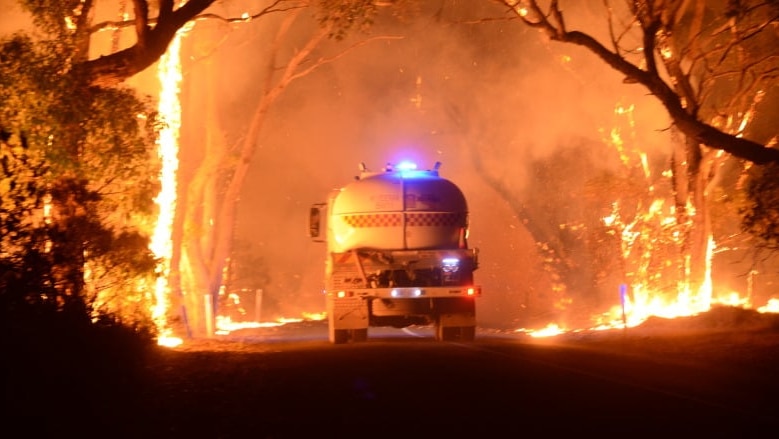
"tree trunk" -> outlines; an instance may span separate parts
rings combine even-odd
[[[219,228],[225,227],[216,216],[219,209],[220,166],[226,161],[227,149],[217,113],[216,92],[214,87],[199,87],[193,83],[188,99],[190,107],[200,109],[191,116],[199,116],[204,119],[195,121],[187,128],[191,135],[188,139],[186,166],[194,169],[194,174],[188,181],[182,172],[180,181],[185,189],[179,191],[183,199],[182,235],[179,244],[182,256],[180,261],[181,279],[190,326],[195,336],[208,336],[208,329],[214,327],[213,315],[206,315],[207,305],[215,303],[221,283],[221,264],[214,252]],[[205,77],[202,81],[208,84],[214,83],[215,68],[213,60],[207,59],[205,63]],[[222,203],[228,202],[222,198]]]
[[[694,139],[687,138],[682,142],[675,142],[672,172],[676,211],[676,222],[681,234],[678,265],[679,271],[677,282],[676,300],[688,310],[698,312],[707,310],[711,300],[711,292],[709,286],[709,272],[711,228],[706,196],[707,176],[711,159],[703,157],[702,148]]]
[[[203,109],[205,133],[193,136],[192,140],[204,138],[202,158],[196,163],[194,176],[187,186],[187,191],[183,235],[181,243],[183,255],[181,262],[182,281],[191,326],[198,335],[205,334],[206,329],[215,322],[205,322],[205,300],[211,300],[213,304],[224,284],[223,276],[231,256],[238,203],[244,182],[256,150],[258,138],[270,107],[293,80],[312,71],[301,67],[313,50],[327,35],[330,29],[320,29],[311,38],[305,46],[298,51],[283,71],[280,78],[276,79],[276,58],[274,49],[267,63],[267,75],[262,95],[255,109],[246,135],[237,152],[237,161],[224,141],[224,135],[219,123],[214,87],[207,86],[197,90],[207,89],[203,104],[191,102],[194,107]],[[287,34],[290,25],[298,15],[296,11],[290,14],[276,38],[273,47],[278,48]],[[210,63],[207,67],[207,84],[216,83],[212,76],[216,68]]]

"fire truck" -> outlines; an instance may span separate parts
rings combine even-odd
[[[474,339],[476,323],[475,299],[481,295],[481,287],[474,284],[474,272],[478,267],[478,249],[468,247],[468,212],[466,200],[461,190],[452,182],[439,176],[440,162],[431,169],[423,170],[408,161],[396,165],[389,164],[377,172],[369,171],[364,164],[360,164],[360,174],[350,183],[332,192],[325,203],[314,204],[310,209],[309,238],[327,244],[324,289],[330,341],[335,344],[366,341],[368,337],[368,328],[387,326],[402,328],[414,325],[434,325],[436,341],[470,341]]]

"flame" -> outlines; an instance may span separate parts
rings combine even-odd
[[[308,320],[317,321],[325,320],[327,318],[327,314],[325,312],[311,313],[303,312],[302,314],[304,319]]]
[[[221,335],[225,335],[236,330],[254,328],[265,328],[282,326],[291,323],[297,323],[307,321],[320,321],[326,318],[326,313],[311,313],[303,312],[301,317],[290,318],[284,317],[280,317],[273,321],[257,322],[258,321],[239,322],[235,322],[228,316],[216,316],[217,326],[216,334]]]
[[[775,298],[771,298],[764,307],[758,307],[758,311],[764,313],[779,313],[779,299]]]
[[[155,303],[152,309],[152,318],[159,333],[158,344],[165,346],[176,346],[182,342],[180,338],[174,337],[167,321],[167,314],[170,306],[169,297],[170,289],[168,278],[173,250],[173,243],[171,238],[177,199],[177,183],[179,139],[179,132],[181,124],[181,107],[179,99],[180,84],[182,79],[180,53],[182,37],[192,26],[184,26],[172,40],[167,50],[158,63],[158,79],[161,85],[158,108],[164,123],[157,140],[158,154],[162,163],[159,177],[161,186],[160,191],[154,201],[159,207],[159,214],[149,247],[159,261],[157,268],[157,279],[154,287]]]
[[[532,337],[536,337],[537,338],[554,336],[562,334],[567,331],[558,325],[554,323],[550,323],[545,327],[541,329],[537,330],[522,328],[518,329],[514,332],[519,332],[526,333]]]

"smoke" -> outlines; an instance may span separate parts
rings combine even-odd
[[[341,52],[360,39],[393,35],[402,39],[377,39],[347,52],[344,56],[295,81],[270,109],[239,205],[236,239],[247,242],[264,259],[271,280],[263,289],[277,306],[276,313],[289,315],[323,310],[324,244],[311,242],[306,235],[308,206],[326,200],[329,191],[349,182],[362,162],[374,169],[405,158],[415,159],[423,168],[442,161],[441,174],[459,185],[467,196],[471,213],[471,245],[480,249],[481,266],[475,277],[485,290],[478,309],[480,323],[490,326],[515,327],[549,317],[554,300],[549,278],[542,268],[537,246],[508,201],[489,184],[484,175],[499,180],[515,194],[544,190],[543,182],[532,181],[529,165],[579,141],[599,143],[615,123],[614,109],[617,104],[635,105],[637,135],[645,149],[667,152],[667,119],[663,110],[639,86],[622,84],[622,78],[593,55],[576,47],[545,41],[539,33],[514,20],[479,20],[505,17],[503,9],[488,2],[427,2],[418,15],[404,20],[381,15],[368,35],[353,35],[344,42],[328,41],[313,55],[325,58]],[[227,135],[235,142],[244,134],[258,98],[273,35],[281,17],[272,17],[229,28],[211,56],[212,61],[224,66],[217,81],[195,87],[217,87]],[[302,45],[317,25],[311,16],[301,16],[294,29],[295,35],[279,54],[288,56]],[[597,166],[614,166],[616,161],[604,161]]]
[[[0,16],[0,35],[7,35],[19,31],[29,31],[33,29],[31,17],[27,12],[23,10],[21,5],[16,1],[5,1],[3,4],[3,12]]]

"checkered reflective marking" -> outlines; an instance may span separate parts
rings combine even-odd
[[[453,212],[437,213],[423,212],[425,213],[406,213],[406,226],[411,227],[465,227],[465,214]],[[363,214],[343,215],[343,221],[351,227],[356,228],[387,227],[397,227],[401,225],[401,214],[397,213],[386,213],[384,214]]]
[[[354,228],[383,227],[396,227],[401,225],[401,218],[400,214],[394,213],[387,213],[385,214],[366,214],[344,215],[342,218],[348,225]]]
[[[448,212],[446,213],[407,213],[406,220],[407,226],[434,227],[461,227],[465,226],[465,217],[464,213]]]

